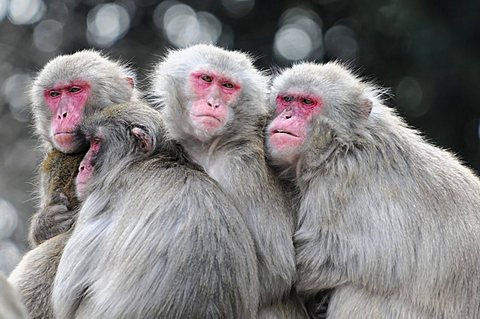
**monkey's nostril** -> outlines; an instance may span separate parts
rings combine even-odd
[[[64,112],[62,115],[63,118],[66,118],[67,116],[67,112]]]

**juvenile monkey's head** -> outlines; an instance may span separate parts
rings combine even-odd
[[[83,200],[90,192],[92,180],[98,180],[102,177],[109,176],[117,176],[133,162],[150,156],[168,142],[163,140],[165,134],[159,112],[138,102],[111,106],[86,119],[79,129],[89,143],[89,148],[87,152],[79,166],[79,171],[76,178],[76,186],[77,196]]]
[[[341,143],[355,137],[356,132],[368,121],[373,106],[377,101],[378,90],[368,84],[363,82],[344,67],[337,63],[331,62],[324,64],[305,63],[296,65],[286,70],[275,78],[272,86],[270,102],[275,107],[275,115],[273,121],[269,124],[266,134],[267,149],[270,157],[276,162],[287,166],[296,164],[300,156],[308,149],[317,148],[327,148],[335,141]]]
[[[32,109],[37,132],[42,138],[64,153],[75,153],[81,148],[82,140],[74,133],[84,118],[109,105],[127,102],[136,98],[134,86],[134,73],[119,63],[112,61],[94,50],[85,50],[69,55],[59,56],[50,61],[39,73],[31,90]]]
[[[185,139],[194,138],[205,142],[212,138],[235,130],[239,124],[246,125],[257,120],[258,116],[267,114],[266,100],[267,96],[267,78],[253,66],[252,59],[244,53],[226,50],[210,45],[196,45],[185,49],[169,52],[165,58],[156,66],[152,78],[152,94],[165,117],[169,133],[176,139]]]

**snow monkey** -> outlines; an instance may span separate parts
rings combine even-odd
[[[295,221],[294,211],[281,184],[266,163],[263,144],[263,129],[268,115],[267,92],[267,78],[253,66],[252,59],[244,53],[226,50],[210,45],[196,45],[185,49],[169,52],[165,58],[157,64],[152,75],[151,91],[155,106],[161,111],[169,136],[181,144],[195,162],[202,166],[209,175],[218,182],[223,190],[229,195],[240,210],[254,239],[258,261],[260,289],[259,318],[304,318],[307,313],[292,288],[296,276],[294,255],[293,236]]]
[[[79,206],[79,202],[75,194],[75,179],[79,164],[85,154],[86,142],[81,135],[75,132],[84,119],[109,105],[138,99],[134,85],[134,73],[119,62],[115,62],[95,51],[87,50],[54,58],[39,72],[31,90],[32,111],[37,135],[41,138],[45,156],[40,168],[40,186],[38,191],[40,200],[40,210],[33,216],[30,231],[30,239],[32,246],[37,247],[26,254],[20,263],[10,276],[9,280],[19,292],[32,318],[52,318],[50,303],[50,293],[57,266],[65,243],[69,237],[68,229],[73,225]]]
[[[328,318],[478,318],[480,314],[480,244],[480,182],[478,177],[450,153],[432,145],[411,128],[381,100],[382,90],[362,80],[337,63],[317,64],[303,63],[286,70],[274,80],[271,93],[271,104],[275,105],[275,117],[268,127],[266,135],[269,158],[299,186],[300,198],[297,229],[294,237],[298,278],[296,288],[300,293],[311,295],[323,290],[334,288],[328,311]]]
[[[187,157],[181,147],[167,137],[159,112],[138,102],[110,107],[85,120],[80,130],[90,143],[90,148],[81,163],[76,180],[77,194],[84,201],[71,237],[66,246],[59,265],[52,294],[55,316],[59,318],[255,318],[258,301],[258,278],[254,244],[240,213],[217,183]]]

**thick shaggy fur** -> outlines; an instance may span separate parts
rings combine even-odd
[[[450,153],[428,143],[389,108],[384,105],[376,88],[356,77],[345,68],[335,63],[321,65],[306,63],[287,69],[273,82],[272,101],[278,93],[292,88],[322,96],[324,110],[311,122],[307,141],[296,164],[283,168],[289,171],[300,191],[300,210],[295,240],[298,274],[297,289],[302,293],[313,294],[323,289],[335,288],[329,308],[329,318],[478,318],[480,314],[480,244],[480,179]],[[270,157],[282,167],[282,158],[271,150]],[[374,107],[369,115],[369,105]]]
[[[305,316],[304,310],[295,293],[291,292],[295,278],[294,246],[292,241],[295,219],[292,207],[285,191],[266,163],[263,144],[263,128],[268,114],[267,93],[267,78],[253,66],[252,59],[244,53],[235,51],[228,51],[209,45],[197,45],[182,50],[172,51],[156,66],[152,75],[151,93],[155,101],[155,105],[161,112],[169,135],[183,146],[196,163],[200,164],[210,176],[216,180],[241,211],[255,242],[259,268],[260,294],[259,317],[268,318],[301,318]],[[224,127],[214,136],[208,136],[194,127],[189,116],[191,105],[195,99],[188,80],[191,73],[200,70],[207,70],[227,77],[240,85],[241,91],[237,101],[230,106],[230,116]]]
[[[253,242],[239,212],[213,180],[187,158],[180,147],[166,137],[159,112],[137,103],[111,107],[86,122],[82,130],[87,137],[100,136],[102,140],[101,152],[95,157],[95,172],[73,233],[64,250],[53,289],[54,310],[57,318],[250,318],[256,317],[258,299],[258,279]],[[146,153],[140,147],[141,142],[131,134],[132,128],[141,128],[151,140],[152,150]]]

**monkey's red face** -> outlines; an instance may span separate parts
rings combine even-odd
[[[46,103],[50,110],[52,115],[50,132],[54,145],[61,151],[65,153],[70,153],[76,151],[77,146],[74,133],[79,124],[82,122],[85,105],[91,93],[91,85],[86,81],[79,80],[57,85],[44,91],[44,96]]]
[[[88,151],[81,162],[79,166],[78,173],[76,179],[76,189],[77,195],[80,199],[84,199],[86,195],[86,188],[88,184],[94,173],[94,160],[98,153],[100,149],[102,142],[101,138],[97,137],[93,137],[90,141],[90,146]]]
[[[190,113],[190,118],[195,128],[203,132],[210,137],[223,128],[228,121],[230,109],[230,105],[235,102],[239,95],[241,89],[239,84],[233,81],[224,75],[209,71],[197,71],[190,74],[190,81],[195,97],[195,99],[191,106]]]
[[[301,147],[305,142],[307,135],[307,128],[309,123],[315,115],[320,112],[322,105],[322,99],[318,96],[301,92],[285,92],[279,94],[276,99],[275,118],[268,127],[267,132],[267,142],[273,155],[277,158],[287,162],[291,162],[295,160],[299,153]]]

